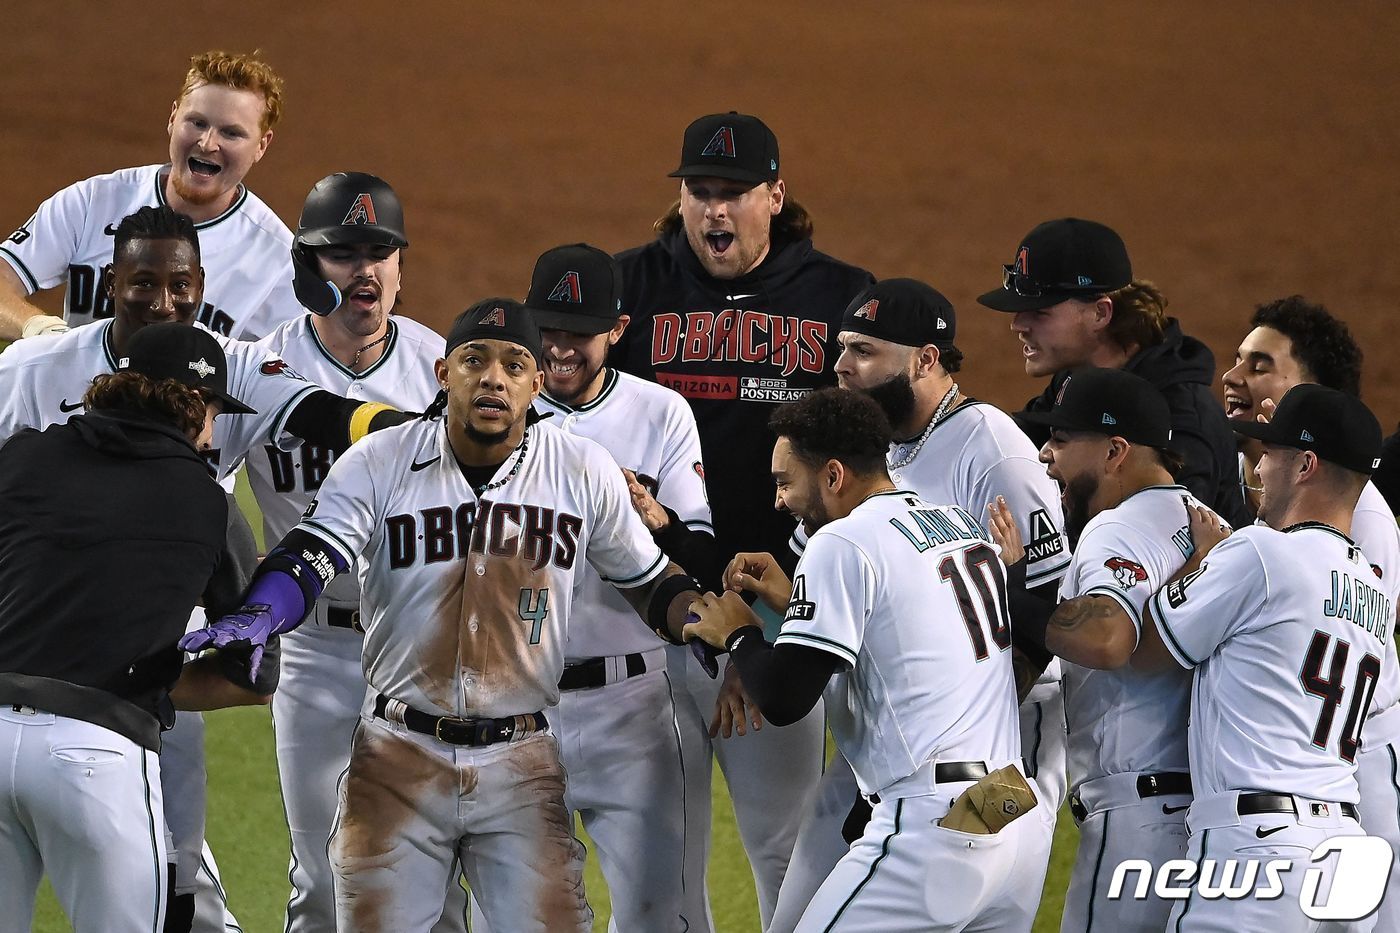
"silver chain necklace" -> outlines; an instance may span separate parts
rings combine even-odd
[[[950,409],[959,389],[958,384],[954,383],[940,402],[929,423],[912,448],[906,455],[890,465],[891,470],[901,469],[909,465],[916,457],[931,435],[932,431]]]

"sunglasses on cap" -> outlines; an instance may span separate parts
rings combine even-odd
[[[1069,284],[1040,284],[1025,273],[1017,271],[1015,264],[1002,264],[1003,273],[1002,288],[1024,298],[1037,298],[1062,293],[1070,295],[1086,295],[1103,294],[1106,290],[1093,286],[1085,286],[1077,283]]]

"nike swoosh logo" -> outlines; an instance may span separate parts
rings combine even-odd
[[[84,408],[84,403],[81,401],[77,403],[69,404],[65,397],[60,403],[59,407],[62,412],[70,412]]]
[[[410,467],[410,470],[414,472],[420,471],[432,465],[442,458],[440,454],[439,456],[423,462],[413,462]]]
[[[1256,836],[1259,838],[1265,838],[1288,827],[1286,826],[1279,826],[1267,829],[1260,827],[1256,827]]]
[[[750,294],[739,294],[727,296],[728,300],[740,300],[759,296],[758,293],[752,293]]]
[[[115,236],[117,229],[116,225],[108,223],[105,227],[103,233],[108,236]]]
[[[1162,813],[1170,815],[1188,809],[1190,805],[1184,805],[1176,807],[1170,807],[1164,804],[1162,807]]]

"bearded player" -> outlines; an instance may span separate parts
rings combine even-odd
[[[444,891],[459,861],[491,928],[512,931],[588,930],[592,919],[581,886],[583,857],[564,803],[564,773],[544,709],[557,703],[571,603],[584,563],[619,590],[660,636],[679,642],[685,613],[698,595],[698,583],[667,560],[632,509],[621,470],[600,446],[536,422],[530,406],[542,388],[540,335],[528,309],[509,299],[487,299],[458,316],[435,371],[444,392],[425,418],[355,446],[337,461],[300,524],[273,549],[255,577],[242,610],[183,640],[187,649],[261,641],[300,623],[330,580],[358,562],[365,632],[364,670],[369,686],[345,779],[329,854],[336,878],[337,928],[364,931],[427,931],[442,913]]]

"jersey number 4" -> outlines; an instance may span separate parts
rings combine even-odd
[[[519,595],[518,610],[521,620],[532,623],[529,644],[536,645],[540,643],[542,627],[549,614],[549,588],[543,587],[538,589],[530,588],[522,588]]]
[[[953,587],[959,609],[971,641],[976,659],[980,661],[990,657],[985,629],[999,650],[1006,650],[1011,644],[1009,617],[1005,602],[1005,579],[1001,564],[995,552],[986,544],[979,544],[943,558],[938,565],[940,578]],[[978,594],[974,602],[973,589]]]
[[[1321,749],[1328,748],[1335,716],[1346,692],[1343,684],[1350,648],[1349,643],[1338,639],[1331,655],[1331,663],[1327,676],[1323,675],[1323,664],[1333,640],[1329,634],[1316,630],[1300,672],[1300,678],[1306,692],[1323,700],[1312,736],[1312,744]],[[1380,658],[1368,653],[1358,662],[1351,701],[1339,740],[1338,757],[1351,764],[1361,743],[1361,731],[1375,691],[1380,671]]]

